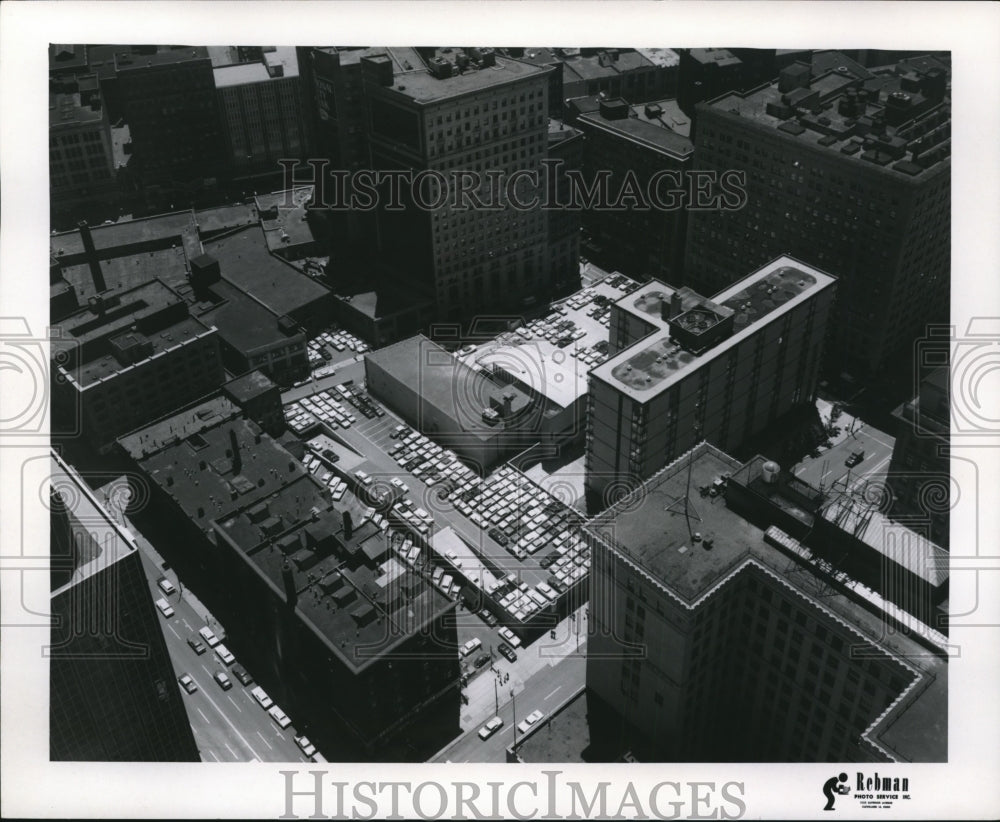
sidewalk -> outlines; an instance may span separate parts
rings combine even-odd
[[[132,533],[141,552],[148,561],[143,567],[152,567],[154,575],[149,581],[154,582],[162,576],[168,578],[178,588],[178,601],[186,600],[198,615],[221,639],[225,639],[225,630],[208,609],[183,583],[172,569],[164,571],[165,560],[150,542],[124,514],[123,508],[128,506],[128,497],[120,492],[125,480],[120,477],[95,490],[95,495],[111,517],[128,529]],[[112,488],[117,492],[109,498],[108,488]]]

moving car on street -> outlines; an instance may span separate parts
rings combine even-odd
[[[224,691],[232,688],[233,684],[228,675],[224,672],[219,671],[212,675],[215,680]]]
[[[191,649],[198,655],[204,654],[207,650],[205,644],[201,642],[198,638],[192,635],[186,640]]]
[[[185,673],[178,677],[178,681],[185,691],[190,694],[195,692],[198,690],[198,686],[189,674]]]
[[[526,717],[522,722],[518,724],[517,729],[523,734],[527,732],[531,727],[543,718],[544,714],[540,710],[535,710]]]

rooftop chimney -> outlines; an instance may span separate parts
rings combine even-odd
[[[239,474],[242,468],[242,460],[238,442],[235,431],[230,427],[229,431],[232,453],[232,465],[234,474]]]
[[[671,294],[669,304],[665,301],[661,301],[661,318],[665,321],[672,320],[682,312],[683,301],[679,292],[675,291]]]
[[[79,221],[78,226],[94,284],[96,293],[101,293],[107,290],[107,286],[102,273],[89,226],[86,221]]]
[[[344,537],[345,541],[353,538],[353,524],[351,515],[348,510],[344,510],[342,513]]]
[[[508,391],[503,392],[502,396],[503,406],[503,415],[505,419],[509,419],[512,414],[512,408],[514,397],[514,393],[508,390]]]

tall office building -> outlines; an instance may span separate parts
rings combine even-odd
[[[118,94],[125,119],[129,125],[137,174],[144,185],[158,188],[166,194],[191,194],[203,188],[219,175],[222,158],[222,138],[216,103],[216,93],[211,59],[206,48],[186,46],[123,46],[115,55]]]
[[[117,192],[117,187],[109,121],[101,98],[96,76],[87,76],[77,80],[77,92],[49,93],[49,153],[50,197],[54,202],[52,207],[62,209],[102,200]]]
[[[655,195],[661,203],[670,201],[668,192],[682,189],[694,147],[689,138],[676,133],[660,118],[662,107],[654,103],[633,107],[620,99],[599,101],[597,110],[580,114],[574,124],[585,133],[584,158],[585,179],[593,181],[605,173],[611,201],[616,203],[620,196],[627,207],[585,209],[582,214],[583,226],[589,236],[588,257],[603,267],[620,271],[636,279],[660,278],[680,279],[687,212],[681,208],[666,209],[645,201]]]
[[[810,504],[818,492],[759,459],[745,465],[703,442],[645,483],[640,491],[595,517],[581,532],[593,551],[587,668],[588,709],[643,760],[708,761],[947,762],[947,644],[944,637],[812,550]],[[768,522],[795,521],[803,542]]]
[[[703,291],[717,290],[734,281],[745,269],[785,252],[830,272],[840,280],[834,334],[826,356],[832,374],[876,371],[920,333],[926,323],[947,320],[950,289],[950,118],[949,67],[935,57],[902,61],[873,73],[844,58],[843,64],[819,71],[803,62],[784,67],[777,82],[742,93],[729,92],[699,106],[695,136],[695,166],[707,170],[746,169],[747,204],[741,210],[692,212],[689,219],[684,282]],[[828,53],[821,65],[831,64]]]
[[[687,287],[677,289],[654,280],[614,303],[610,315],[610,346],[613,357],[590,371],[585,482],[589,509],[599,510],[703,439],[730,451],[792,408],[813,400],[836,280],[826,274],[789,257],[781,257],[707,300]]]
[[[236,179],[259,177],[278,182],[284,172],[277,160],[307,158],[311,150],[310,120],[305,109],[306,103],[299,74],[297,50],[292,47],[266,47],[257,61],[215,67],[213,73],[226,153],[225,163],[229,174]]]
[[[52,559],[51,613],[53,617],[49,667],[50,759],[54,761],[199,761],[198,752],[141,561],[132,536],[106,513],[80,476],[53,452],[50,504]]]
[[[381,261],[406,287],[419,289],[434,299],[442,316],[460,317],[479,310],[516,309],[538,303],[554,292],[554,283],[567,279],[565,272],[551,270],[547,249],[547,213],[539,203],[544,194],[543,161],[548,157],[548,70],[497,56],[492,49],[442,50],[385,49],[383,54],[362,57],[372,166],[379,171],[411,170],[445,174],[467,171],[481,176],[476,192],[485,203],[496,203],[500,208],[473,208],[447,201],[437,208],[425,209],[406,197],[400,210],[393,209],[388,191],[383,189],[378,211],[378,244]],[[512,205],[514,199],[528,207]]]
[[[893,415],[897,421],[896,438],[888,471],[887,483],[893,495],[892,516],[916,530],[924,531],[936,543],[945,548],[949,547],[950,499],[950,372],[946,366],[935,370],[921,382],[917,396],[895,408]]]

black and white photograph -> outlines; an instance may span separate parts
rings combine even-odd
[[[1,344],[5,646],[4,769],[23,785],[4,815],[251,816],[291,818],[656,818],[995,816],[1000,800],[987,777],[998,757],[996,513],[1000,405],[996,118],[997,65],[996,6],[958,4],[949,29],[941,3],[677,3],[622,3],[636,19],[602,26],[596,3],[367,3],[276,4],[59,3],[4,16],[32,33],[4,67],[5,133],[30,120],[33,137],[5,150]],[[863,23],[915,17],[897,32],[874,25],[860,37],[810,6]],[[791,26],[740,28],[743,4]],[[80,25],[55,24],[55,5],[71,9]],[[159,26],[115,12],[148,7]],[[439,26],[431,9],[460,16]],[[590,28],[561,31],[576,16]]]

